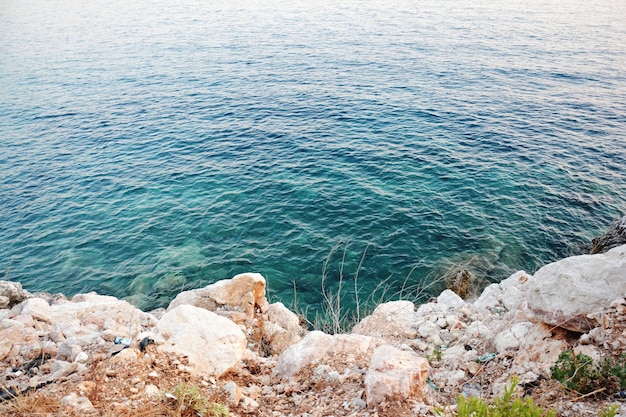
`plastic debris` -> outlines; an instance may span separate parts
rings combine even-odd
[[[489,353],[482,356],[477,359],[477,362],[482,363],[486,363],[496,358],[496,354],[492,353]]]
[[[132,340],[129,338],[124,338],[119,336],[115,338],[114,343],[116,344],[120,344],[128,346],[132,343]]]
[[[429,386],[436,391],[439,392],[440,390],[433,381],[429,378],[427,378],[426,383]]]
[[[464,383],[462,391],[462,395],[466,397],[480,397],[480,396],[482,392],[482,387],[480,384],[476,384]]]

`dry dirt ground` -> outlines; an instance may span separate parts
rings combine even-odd
[[[434,406],[439,406],[443,415],[454,415],[455,397],[461,393],[462,387],[444,392],[432,392],[428,405],[412,402],[383,404],[378,410],[366,407],[363,383],[363,377],[368,365],[362,357],[334,358],[343,364],[350,359],[352,372],[339,378],[318,367],[307,367],[289,381],[282,381],[272,374],[273,360],[261,358],[245,361],[241,369],[227,373],[218,379],[194,376],[186,371],[185,360],[160,353],[151,345],[143,352],[133,348],[132,354],[102,358],[91,364],[86,372],[73,374],[37,390],[0,403],[0,415],[9,417],[16,416],[109,416],[113,417],[194,416],[199,415],[189,406],[193,401],[192,394],[187,398],[172,394],[177,386],[195,387],[207,402],[227,405],[231,416],[368,416],[372,417],[435,416]],[[533,386],[521,387],[520,391],[533,397],[536,403],[557,410],[557,416],[568,417],[598,416],[599,410],[610,402],[600,396],[580,398],[577,394],[565,391],[558,383],[550,380],[543,380]],[[477,377],[483,382],[496,379],[504,370],[506,362],[493,361],[486,364]],[[80,403],[66,406],[61,398],[73,393],[89,399],[92,406],[81,408]],[[433,372],[437,372],[437,363],[433,363]],[[209,409],[208,416],[215,415]]]

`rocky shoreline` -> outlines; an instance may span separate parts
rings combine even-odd
[[[599,408],[615,402],[621,416],[626,416],[626,404],[616,397],[620,390],[600,396],[579,396],[551,379],[551,368],[561,353],[569,348],[595,359],[623,354],[626,346],[626,244],[599,254],[575,256],[545,266],[533,275],[521,271],[499,283],[488,286],[476,300],[466,301],[450,290],[445,290],[434,301],[417,306],[409,301],[393,301],[379,305],[373,313],[359,322],[350,334],[328,334],[304,328],[300,317],[281,304],[267,302],[264,277],[256,273],[243,274],[202,288],[180,293],[165,310],[144,313],[125,301],[93,293],[77,295],[69,299],[61,295],[29,294],[16,282],[0,281],[0,410],[6,415],[33,415],[12,405],[16,397],[41,396],[53,402],[47,415],[95,415],[110,416],[161,415],[156,411],[165,394],[181,383],[199,387],[204,396],[229,406],[231,415],[286,416],[353,416],[454,415],[457,395],[475,395],[488,400],[500,395],[513,376],[518,377],[520,390],[543,406],[555,409],[558,416],[597,416]],[[143,413],[150,408],[155,414]]]

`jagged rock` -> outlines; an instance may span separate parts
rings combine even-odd
[[[593,315],[609,307],[612,301],[618,296],[626,293],[626,244],[612,249],[606,253],[594,255],[584,255],[567,258],[542,267],[528,283],[528,305],[535,317],[543,322],[578,332],[583,333],[601,324]]]
[[[58,346],[57,357],[58,359],[66,361],[71,362],[75,361],[78,355],[78,354],[82,352],[82,347],[78,344],[73,343],[69,340],[63,342]]]
[[[98,412],[88,398],[81,396],[75,393],[72,393],[62,398],[61,403],[69,408],[80,412],[89,414]]]
[[[63,329],[64,337],[77,336],[94,332],[104,332],[108,331],[117,336],[133,337],[142,332],[153,328],[157,321],[153,316],[138,309],[127,302],[110,296],[104,296],[93,293],[76,295],[69,301],[62,301],[51,306],[53,323],[66,327],[67,322],[78,326],[71,333],[68,328]]]
[[[40,298],[29,298],[22,302],[21,306],[20,315],[29,315],[36,320],[42,321],[48,323],[52,323],[52,311],[50,305],[44,300]]]
[[[461,269],[452,273],[446,281],[446,288],[452,291],[456,294],[463,299],[467,298],[470,286],[473,279],[473,276],[471,272],[465,269]]]
[[[160,398],[158,397],[162,394],[161,392],[157,386],[153,384],[146,384],[144,389],[144,393],[147,397],[154,398]]]
[[[65,377],[75,372],[78,367],[78,363],[70,363],[66,361],[57,360],[52,363],[51,372],[47,379],[49,381],[55,381],[60,378]]]
[[[31,296],[30,293],[22,289],[22,285],[18,282],[6,281],[0,280],[0,309],[10,308],[15,305],[23,301]]]
[[[239,365],[246,348],[246,336],[238,326],[230,320],[204,309],[189,305],[180,305],[165,314],[156,326],[156,331],[162,339],[156,338],[163,343],[159,346],[160,350],[177,354],[188,357],[192,373],[212,375],[218,377],[227,371]]]
[[[17,321],[21,323],[26,327],[36,327],[36,325],[35,321],[32,316],[23,314],[20,314],[13,317],[13,320]],[[21,306],[17,306],[13,308],[19,310],[19,307],[22,307]]]
[[[267,311],[267,319],[263,324],[266,338],[270,344],[272,353],[280,354],[290,346],[300,341],[304,330],[300,325],[300,320],[298,316],[283,305],[281,302],[270,304]]]
[[[0,331],[0,360],[4,360],[7,356],[16,357],[23,357],[28,359],[40,353],[41,348],[41,344],[36,330],[32,327],[20,326],[19,325],[9,327]]]
[[[243,396],[241,402],[241,406],[244,412],[250,414],[250,413],[254,413],[260,406],[260,404],[255,400],[249,397],[245,396]]]
[[[415,306],[411,301],[393,301],[378,305],[372,314],[366,317],[353,328],[352,333],[377,337],[384,337],[388,336],[399,337],[415,338],[417,334]]]
[[[437,304],[441,307],[446,308],[444,309],[450,310],[458,308],[464,305],[465,301],[458,295],[450,289],[445,289],[437,298]]]
[[[473,365],[477,365],[478,356],[476,351],[472,349],[471,350],[467,350],[465,345],[459,344],[443,350],[442,363],[445,368],[453,370],[462,369],[470,372],[471,373],[476,370],[474,366],[468,366],[469,364]]]
[[[485,309],[493,312],[514,311],[526,308],[528,283],[532,277],[523,271],[519,271],[499,283],[492,284],[485,288],[477,300],[473,304],[476,309]]]
[[[426,382],[429,370],[428,361],[414,353],[409,351],[404,351],[389,345],[378,347],[372,356],[369,368],[365,377],[366,397],[368,406],[375,406],[385,401],[403,401],[410,398],[423,399],[426,393]]]
[[[12,327],[17,326],[21,328],[25,327],[25,326],[22,322],[12,319],[7,319],[0,320],[0,330],[6,329]]]
[[[434,323],[429,321],[425,321],[419,325],[417,331],[420,336],[432,344],[440,347],[443,343],[440,333],[441,330],[439,326]]]
[[[507,350],[517,350],[522,344],[529,330],[533,327],[533,323],[527,322],[520,323],[517,323],[497,334],[494,339],[494,344],[498,353],[503,353]]]
[[[243,395],[239,386],[233,381],[232,381],[224,385],[223,389],[228,393],[228,400],[231,405],[235,405],[239,404],[240,400],[241,400]]]
[[[545,375],[550,375],[550,369],[554,364],[562,351],[568,348],[567,342],[561,338],[554,337],[553,328],[545,323],[533,323],[532,326],[526,326],[526,332],[520,342],[520,344],[513,361],[510,371],[515,374],[521,375],[529,371],[542,373]],[[507,383],[504,379],[502,382]]]
[[[81,351],[76,355],[74,359],[76,362],[84,364],[88,362],[89,358],[89,355],[83,351]]]
[[[242,313],[243,320],[250,320],[254,318],[256,307],[262,313],[266,312],[269,306],[265,296],[266,281],[262,275],[257,273],[245,273],[226,280],[222,280],[202,288],[182,292],[168,305],[168,312],[180,305],[191,305],[223,314],[237,322],[241,321],[236,313]]]
[[[319,331],[312,331],[298,343],[289,347],[286,351],[281,354],[277,362],[275,369],[275,373],[284,379],[290,378],[298,373],[306,366],[327,360],[336,355],[343,354],[352,354],[371,355],[374,349],[381,344],[380,340],[367,336],[352,334],[348,335],[344,334],[333,335],[329,335]]]
[[[626,244],[626,215],[619,220],[612,223],[605,234],[597,238],[593,239],[590,250],[590,254],[604,253],[613,248]]]

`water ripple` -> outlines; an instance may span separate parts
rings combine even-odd
[[[625,7],[611,0],[600,1],[496,3],[490,1],[422,2],[418,11],[412,2],[341,4],[330,2],[190,2],[186,3],[68,2],[61,4],[32,0],[29,9],[9,2],[0,18],[4,41],[0,53],[0,168],[0,270],[32,290],[72,293],[93,290],[128,298],[144,308],[165,305],[176,292],[254,269],[268,276],[272,296],[289,301],[294,280],[304,301],[319,303],[319,282],[323,261],[340,242],[347,243],[330,256],[331,282],[342,271],[352,277],[366,251],[358,278],[365,294],[386,278],[397,287],[422,281],[456,263],[478,258],[472,268],[489,280],[500,280],[519,268],[532,272],[542,264],[574,253],[626,209],[626,92]]]

